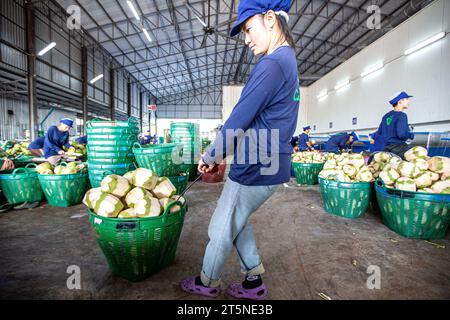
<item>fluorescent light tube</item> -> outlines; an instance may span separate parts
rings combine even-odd
[[[441,32],[433,36],[426,40],[411,48],[406,50],[404,53],[406,55],[410,55],[410,54],[419,50],[441,39],[445,37],[446,33],[445,32]]]
[[[149,42],[152,42],[152,38],[150,36],[148,32],[144,27],[142,30]]]
[[[361,72],[361,77],[363,78],[383,68],[385,64],[381,63],[379,64],[378,64],[369,68],[362,73]]]
[[[132,2],[128,0],[127,1],[127,3],[134,15],[137,20],[140,20],[140,18]]]
[[[318,98],[317,99],[320,101],[321,101],[328,97],[328,92],[326,91],[324,92],[316,97]]]
[[[339,91],[345,88],[350,85],[350,81],[348,80],[345,81],[339,84],[334,88],[336,90],[334,91]]]
[[[99,75],[90,81],[90,84],[92,84],[99,80],[99,79],[103,78],[103,76],[105,75],[101,74]]]
[[[43,56],[43,55],[57,45],[55,44],[57,43],[53,42],[48,45],[38,53],[39,56]]]

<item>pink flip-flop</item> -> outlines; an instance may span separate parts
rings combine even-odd
[[[182,290],[192,294],[196,294],[214,298],[218,297],[220,293],[220,287],[214,288],[216,287],[207,287],[195,284],[195,276],[193,276],[182,280],[181,285]]]
[[[268,289],[266,285],[264,283],[256,288],[252,289],[247,289],[243,288],[242,283],[235,283],[230,285],[229,285],[227,289],[227,294],[235,298],[243,299],[258,300],[265,300],[268,296]]]

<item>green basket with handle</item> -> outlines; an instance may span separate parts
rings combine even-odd
[[[101,249],[113,273],[121,277],[133,282],[141,281],[158,272],[169,265],[174,261],[187,207],[178,201],[171,202],[162,215],[157,217],[129,219],[107,218],[99,216],[89,210],[89,217],[90,223],[96,233],[97,242]],[[181,208],[176,212],[170,213],[170,209],[177,204]]]
[[[187,187],[189,179],[189,173],[177,176],[170,176],[168,177],[169,179],[175,187],[176,189],[176,194],[180,194],[184,192],[184,191]]]
[[[17,168],[13,170],[7,170],[0,173],[0,185],[6,199],[7,199],[8,203],[13,205],[26,202],[38,202],[43,200],[44,195],[39,182],[38,175],[35,169],[37,164],[32,164],[28,164],[23,168]]]
[[[408,238],[423,239],[440,239],[444,238],[447,232],[450,221],[450,194],[434,194],[399,190],[386,187],[382,180],[378,179],[375,184],[376,194],[381,215],[384,223],[388,228],[401,235]]]
[[[39,174],[38,176],[40,184],[49,205],[59,207],[68,207],[81,203],[86,192],[89,186],[88,175],[85,169],[75,174],[65,174],[55,175]],[[66,162],[61,162],[60,165],[66,165]]]
[[[306,185],[315,185],[319,183],[318,176],[320,172],[323,169],[324,165],[323,163],[306,163],[292,162],[293,167],[295,174],[297,184]]]
[[[137,163],[139,167],[149,169],[156,173],[159,176],[173,176],[178,174],[179,168],[179,164],[182,164],[183,148],[172,143],[159,145],[142,145],[137,142],[133,144],[133,152]]]
[[[127,121],[125,121],[105,120],[96,118],[92,120],[88,121],[86,125],[87,129],[102,128],[135,128],[139,129],[139,122],[137,118],[133,117],[129,117]]]
[[[367,211],[371,196],[371,182],[341,182],[328,179],[319,178],[319,182],[322,196],[324,203],[325,211],[328,213],[346,218],[353,219],[361,217]]]

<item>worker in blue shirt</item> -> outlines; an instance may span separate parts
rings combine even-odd
[[[351,134],[344,132],[332,136],[327,142],[323,151],[326,152],[334,153],[338,153],[342,152],[342,150],[351,148],[351,146],[354,142],[359,140],[359,139],[358,135],[354,132],[349,133]]]
[[[29,144],[28,149],[32,154],[39,157],[43,156],[44,152],[43,152],[45,136],[41,136],[43,137],[39,137],[33,141]]]
[[[44,156],[47,160],[49,162],[54,165],[60,160],[65,153],[62,147],[70,148],[71,146],[69,142],[69,131],[73,126],[73,119],[65,118],[60,120],[59,126],[51,126],[47,131],[44,142]]]
[[[290,0],[240,0],[236,25],[231,32],[232,37],[243,31],[246,44],[254,54],[262,56],[255,65],[243,90],[240,98],[234,109],[213,143],[207,148],[203,157],[199,162],[198,169],[201,173],[213,172],[227,154],[234,153],[234,159],[230,171],[208,229],[209,241],[206,248],[200,275],[187,278],[182,281],[181,286],[184,291],[216,298],[221,292],[220,283],[225,262],[233,246],[238,253],[241,269],[246,275],[243,283],[235,283],[228,286],[227,293],[235,298],[258,299],[267,299],[268,287],[261,281],[264,269],[256,244],[249,218],[277,189],[279,185],[289,181],[292,149],[290,141],[295,131],[298,115],[300,98],[298,72],[294,43],[288,25],[288,14],[291,4]]]
[[[87,136],[80,136],[82,137],[77,137],[79,138],[75,139],[76,142],[80,144],[87,145],[88,141],[87,140]]]
[[[374,134],[374,141],[377,149],[382,150],[396,154],[404,159],[404,153],[413,147],[405,142],[410,139],[414,139],[414,133],[408,123],[408,117],[403,111],[409,108],[410,100],[411,96],[404,91],[396,94],[389,102],[392,106],[393,110],[384,115],[378,129]]]
[[[299,137],[299,151],[310,151],[314,150],[313,144],[311,142],[309,136],[310,130],[311,132],[311,127],[309,126],[307,126],[303,128],[303,132]]]

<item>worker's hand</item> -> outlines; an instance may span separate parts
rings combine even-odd
[[[375,143],[374,139],[370,138],[369,139],[370,144],[374,144]]]
[[[58,153],[58,155],[63,155],[66,153],[62,150],[61,149]]]
[[[206,173],[212,172],[216,165],[216,164],[209,165],[204,162],[201,158],[198,164],[198,171],[203,174]]]
[[[4,162],[0,170],[7,170],[14,169],[15,165],[14,167],[14,162],[11,160],[5,157],[4,160]]]

